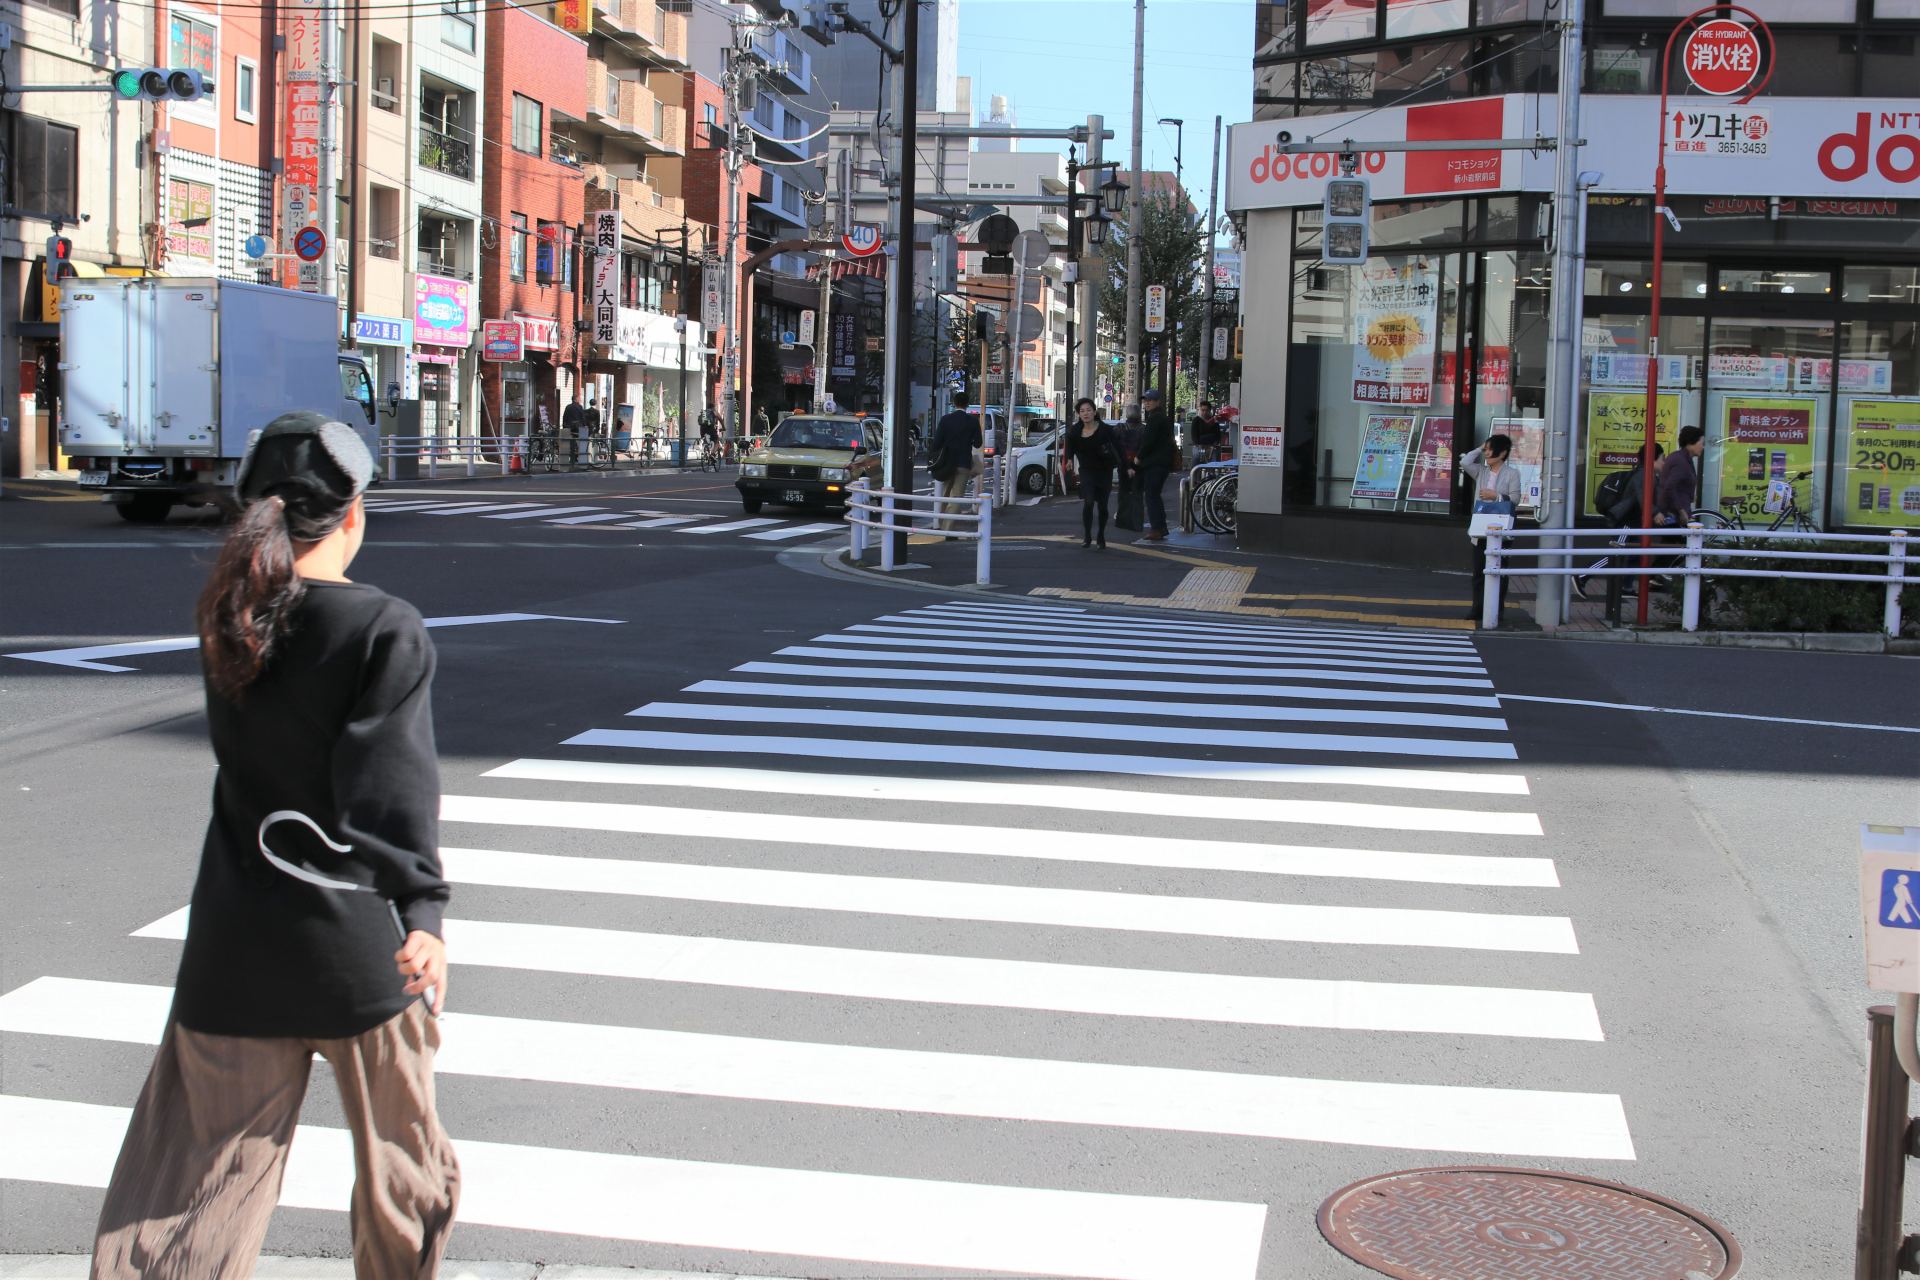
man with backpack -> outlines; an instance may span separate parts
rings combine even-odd
[[[952,409],[939,420],[927,444],[928,470],[938,487],[943,500],[964,497],[972,479],[974,451],[982,446],[983,437],[979,416],[967,413],[968,395],[964,390],[956,390],[952,396]],[[942,531],[950,531],[954,524],[951,514],[958,510],[944,501],[940,505]]]
[[[1644,485],[1644,461],[1629,471],[1614,472],[1604,478],[1596,490],[1594,506],[1611,527],[1624,529],[1637,526],[1641,517],[1641,501]],[[1654,472],[1657,487],[1663,465],[1664,447],[1656,442],[1654,446]],[[1574,591],[1582,600],[1587,598],[1588,574],[1573,578],[1572,585]],[[1603,556],[1589,566],[1589,574],[1608,567],[1611,558]],[[1614,546],[1625,547],[1626,540],[1623,536],[1615,539]]]

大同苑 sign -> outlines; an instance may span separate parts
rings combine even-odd
[[[619,301],[621,289],[621,217],[617,208],[595,212],[592,246],[594,254],[591,305],[595,344],[610,347],[617,346],[619,339]]]

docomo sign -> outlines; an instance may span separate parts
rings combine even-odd
[[[1854,128],[1828,136],[1819,146],[1816,159],[1821,174],[1833,182],[1852,182],[1866,176],[1870,165],[1887,182],[1905,184],[1920,178],[1920,136],[1912,132],[1892,132],[1874,146],[1876,115],[1879,128],[1920,127],[1920,112],[1859,112],[1855,114]],[[1840,158],[1844,151],[1847,157],[1843,164]]]
[[[1283,182],[1292,179],[1326,179],[1340,175],[1339,156],[1324,152],[1293,154],[1274,154],[1270,143],[1253,157],[1249,165],[1248,178],[1252,183]],[[1387,154],[1379,150],[1360,153],[1358,160],[1358,172],[1364,174],[1379,174],[1386,168]]]
[[[1748,26],[1729,19],[1715,19],[1702,24],[1688,35],[1683,49],[1682,62],[1685,73],[1696,88],[1714,96],[1729,96],[1743,92],[1759,73],[1762,59],[1759,39]]]

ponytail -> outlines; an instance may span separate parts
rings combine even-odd
[[[286,500],[274,492],[247,506],[224,544],[196,608],[205,677],[214,691],[227,699],[237,699],[262,672],[289,625],[292,612],[304,594],[304,583],[294,568],[295,550],[287,525]]]

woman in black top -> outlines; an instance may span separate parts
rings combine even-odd
[[[314,1053],[331,1063],[353,1139],[356,1173],[351,1209],[356,1274],[363,1278],[434,1276],[457,1203],[458,1163],[434,1110],[433,1061],[448,981],[441,918],[449,894],[437,856],[438,779],[429,693],[436,658],[420,617],[411,606],[345,576],[366,527],[361,495],[373,472],[372,458],[352,430],[317,413],[288,413],[266,427],[243,462],[237,487],[245,506],[202,593],[198,615],[209,727],[218,769],[170,1021],[133,1115],[104,1202],[91,1274],[96,1278],[250,1276],[274,1205]]]
[[[1105,534],[1108,521],[1108,506],[1115,470],[1124,466],[1119,442],[1111,426],[1099,420],[1095,401],[1083,397],[1075,405],[1076,421],[1066,427],[1065,447],[1067,459],[1076,467],[1083,504],[1083,546],[1106,547]],[[1097,537],[1094,519],[1096,505],[1098,509]]]

